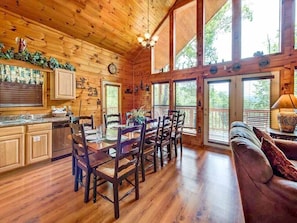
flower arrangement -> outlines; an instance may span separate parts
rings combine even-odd
[[[142,123],[145,121],[145,117],[146,109],[145,111],[143,107],[145,106],[142,106],[138,109],[132,109],[131,111],[131,115],[130,117],[134,122],[135,123],[141,124]]]

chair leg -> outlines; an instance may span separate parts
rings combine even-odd
[[[142,178],[142,182],[146,181],[145,180],[145,158],[143,154],[141,157],[141,168]]]
[[[138,171],[138,167],[136,167],[135,174],[135,200],[138,200],[139,198],[139,182]]]
[[[119,201],[118,186],[118,182],[114,182],[116,183],[113,183],[113,187],[114,199],[114,215],[117,220],[119,217]]]
[[[84,198],[84,202],[87,203],[89,201],[89,197],[90,183],[90,177],[91,173],[89,172],[87,172],[86,175],[85,190]]]
[[[97,178],[94,174],[93,183],[93,203],[97,202],[96,201],[97,191]]]
[[[157,150],[158,149],[154,148],[153,156],[154,162],[153,160],[154,164],[154,172],[158,171],[157,170]]]
[[[72,175],[75,175],[75,164],[76,166],[75,162],[75,158],[73,154],[72,156]]]
[[[175,151],[175,155],[177,158],[177,142],[178,144],[177,139],[174,139],[174,143]]]
[[[79,167],[75,165],[75,171],[74,169],[75,173],[74,176],[75,174],[74,181],[74,190],[75,192],[78,191],[79,176],[79,170],[80,172],[79,168],[80,169]]]
[[[180,137],[180,149],[182,155],[182,137]]]
[[[163,153],[162,146],[159,147],[160,151],[160,157],[161,167],[163,167]]]
[[[168,159],[171,160],[171,144],[168,144],[167,147]]]

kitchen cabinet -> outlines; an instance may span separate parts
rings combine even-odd
[[[27,125],[26,128],[27,128],[26,133],[26,164],[30,164],[38,162],[49,159],[52,157],[52,123],[40,123],[42,124],[37,124]]]
[[[12,127],[7,127],[1,128],[0,135],[0,173],[20,167],[24,166],[25,164],[24,160],[25,154],[24,142],[25,142],[24,132],[25,130],[24,126],[14,126]]]
[[[54,73],[50,73],[50,88],[51,86],[50,99],[53,100],[70,100],[75,99],[76,95],[76,84],[75,73],[76,72],[63,69],[55,69]]]

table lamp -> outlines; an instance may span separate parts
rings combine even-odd
[[[279,126],[281,132],[286,132],[291,133],[295,131],[295,129],[297,122],[297,116],[295,112],[296,111],[282,111],[281,113],[280,109],[296,109],[297,102],[297,98],[292,94],[284,94],[279,97],[279,98],[273,105],[271,108],[274,109],[279,109],[279,114],[278,112],[277,118]]]

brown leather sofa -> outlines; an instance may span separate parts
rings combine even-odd
[[[239,121],[236,121],[231,124],[230,137],[234,162],[236,170],[239,186],[245,219],[246,222],[276,223],[285,222],[283,223],[297,222],[297,182],[289,180],[274,174],[270,163],[261,149],[261,142],[254,133],[252,128],[244,123]],[[290,161],[297,167],[297,142],[275,139],[274,141],[278,148],[282,150]]]

